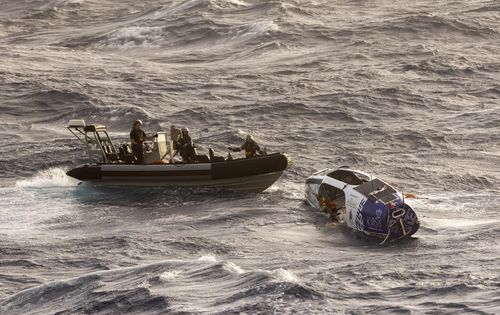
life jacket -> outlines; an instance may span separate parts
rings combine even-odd
[[[245,142],[244,144],[245,154],[246,158],[254,157],[256,154],[258,149],[258,145],[253,141],[251,142]]]

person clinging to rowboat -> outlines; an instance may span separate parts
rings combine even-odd
[[[133,124],[132,129],[130,133],[130,138],[132,146],[132,150],[135,160],[135,164],[143,164],[144,161],[143,156],[143,144],[145,140],[149,140],[153,139],[157,134],[149,136],[141,129],[143,124],[141,120],[136,120]]]
[[[245,150],[245,156],[246,158],[250,158],[265,154],[265,153],[256,142],[251,134],[247,134],[245,142],[239,147],[228,147],[228,150],[235,152],[238,152],[242,150]]]

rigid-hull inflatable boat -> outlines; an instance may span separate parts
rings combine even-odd
[[[81,165],[68,171],[67,175],[79,180],[98,185],[154,186],[199,187],[218,188],[254,192],[262,192],[275,182],[289,165],[289,159],[286,155],[278,153],[264,155],[251,158],[231,159],[226,159],[219,157],[215,159],[207,157],[206,162],[184,163],[174,160],[175,151],[172,142],[166,143],[166,133],[158,133],[157,136],[144,152],[144,164],[133,164],[121,145],[118,153],[104,126],[86,125],[83,120],[72,120],[67,127],[76,137],[86,145],[90,157],[99,160],[99,162]]]

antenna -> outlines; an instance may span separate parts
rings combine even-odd
[[[403,207],[404,209],[405,201],[404,199],[405,197],[403,189],[401,190],[403,205]]]
[[[370,180],[372,187],[372,193],[373,191],[374,193],[375,189],[372,176],[370,173]]]

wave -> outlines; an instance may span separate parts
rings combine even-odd
[[[178,1],[174,1],[171,5],[166,5],[155,14],[163,16],[167,15],[186,14],[192,11],[200,12],[200,10],[207,11],[222,11],[238,9],[245,8],[249,6],[249,4],[243,0],[182,0]]]
[[[236,0],[187,0],[183,1],[175,1],[168,5],[160,4],[148,6],[118,17],[111,21],[99,21],[99,27],[90,27],[79,35],[67,34],[57,45],[73,48],[86,47],[84,48],[115,50],[129,50],[137,47],[136,51],[141,52],[140,48],[177,50],[182,49],[192,51],[195,47],[202,50],[227,49],[228,45],[236,46],[257,43],[258,40],[279,35],[279,26],[275,20],[259,13],[265,11],[261,4],[249,5],[245,1]],[[234,18],[221,19],[220,14],[234,15]],[[248,16],[244,21],[239,18],[243,14]],[[57,10],[57,6],[51,6]]]
[[[467,91],[467,94],[472,95],[478,97],[483,97],[500,98],[500,84],[499,86],[489,87],[485,87],[483,88],[470,91]]]
[[[410,15],[386,21],[381,25],[375,26],[371,29],[384,32],[401,34],[405,33],[418,34],[433,36],[445,36],[449,37],[456,33],[467,36],[478,37],[498,37],[500,33],[493,28],[481,25],[479,22],[472,23],[448,16],[447,17],[431,14],[419,14],[415,15]]]
[[[20,125],[27,129],[26,132],[38,129],[45,129],[55,125],[63,127],[71,119],[85,118],[87,124],[97,123],[106,125],[112,128],[116,128],[120,131],[127,130],[136,119],[141,119],[148,122],[149,127],[158,129],[160,121],[154,118],[154,115],[143,108],[134,104],[105,105],[103,100],[97,97],[91,95],[84,91],[80,91],[68,89],[48,89],[44,87],[32,88],[31,91],[17,97],[17,101],[24,102],[32,106],[8,107],[4,113],[13,116],[22,116],[23,120]]]
[[[25,9],[24,7],[26,13],[23,16],[24,19],[30,19],[50,21],[53,20],[60,20],[73,17],[77,15],[83,4],[84,4],[85,0],[49,0],[51,1],[46,1],[39,4],[37,1],[26,4]]]
[[[104,39],[98,41],[94,46],[97,48],[117,48],[124,49],[136,47],[159,48],[161,42],[168,33],[163,27],[131,26],[129,27],[125,27],[112,32],[106,35]]]
[[[173,1],[169,4],[153,3],[144,6],[134,5],[104,5],[91,1],[53,0],[43,4],[33,3],[15,6],[17,13],[22,16],[24,23],[16,22],[19,27],[26,28],[28,23],[31,27],[30,31],[13,37],[9,41],[17,43],[33,41],[41,41],[49,45],[73,48],[89,48],[95,50],[133,50],[141,53],[141,48],[178,50],[183,49],[192,52],[195,46],[197,51],[219,48],[221,50],[227,49],[228,45],[236,46],[258,43],[259,39],[266,39],[280,34],[278,25],[273,16],[266,13],[267,4],[250,4],[242,0],[195,0]],[[47,36],[34,36],[39,32],[45,32],[44,26],[54,33],[51,39]],[[68,23],[70,20],[78,25],[82,23],[86,26],[77,31]],[[231,15],[229,19],[221,18],[221,14]],[[272,2],[269,6],[278,7],[278,3]],[[89,20],[95,21],[90,25],[84,24]],[[242,20],[241,15],[247,16]]]
[[[206,255],[194,260],[170,260],[144,265],[96,272],[65,280],[50,282],[21,291],[0,301],[0,311],[30,314],[37,314],[47,312],[87,313],[91,312],[132,313],[143,313],[164,311],[175,312],[236,312],[246,309],[262,309],[269,312],[276,309],[270,304],[264,307],[262,302],[289,298],[306,300],[322,299],[322,295],[302,283],[293,272],[280,268],[272,271],[260,270],[245,270],[232,262],[220,261],[212,255]],[[207,287],[213,288],[207,293]]]
[[[96,35],[93,39],[86,37],[87,44],[97,49],[109,48],[114,49],[147,48],[168,48],[172,47],[176,50],[185,46],[184,48],[201,47],[205,50],[208,44],[213,49],[221,49],[229,45],[235,46],[253,43],[257,40],[274,34],[279,31],[279,26],[273,21],[261,21],[232,25],[218,23],[208,18],[196,16],[189,18],[181,18],[177,21],[170,22],[169,26],[126,26],[102,35]],[[74,44],[66,44],[66,46],[74,46]],[[76,40],[78,43],[82,40]]]
[[[497,182],[496,178],[488,175],[484,175],[468,173],[469,174],[444,174],[439,178],[438,182],[442,183],[444,187],[445,186],[452,185],[457,188],[467,190],[468,187],[473,187],[476,189],[493,190],[497,188]]]
[[[480,70],[481,65],[472,65],[468,63],[464,62],[451,62],[443,58],[434,57],[427,60],[424,60],[417,63],[410,63],[402,65],[403,71],[418,71],[437,74],[441,76],[454,76],[462,78],[465,77],[469,77],[475,74]]]
[[[480,13],[487,12],[500,12],[500,5],[498,5],[494,4],[492,0],[493,5],[487,5],[483,6],[473,9],[468,10],[465,12],[476,12]]]
[[[53,19],[61,19],[65,17],[65,15],[63,11],[58,8],[54,6],[55,7],[49,7],[40,9],[30,10],[28,14],[24,16],[27,19],[50,20]]]
[[[309,120],[319,121],[340,122],[344,124],[355,123],[362,121],[354,115],[350,110],[339,106],[331,106],[332,98],[328,95],[322,95],[313,97],[315,101],[326,100],[328,104],[322,105],[311,106],[303,102],[283,101],[269,102],[268,104],[234,105],[229,108],[233,121],[238,122],[238,117],[244,117],[251,115],[261,121],[267,121],[271,124],[276,121],[284,119],[288,121],[308,119]]]

